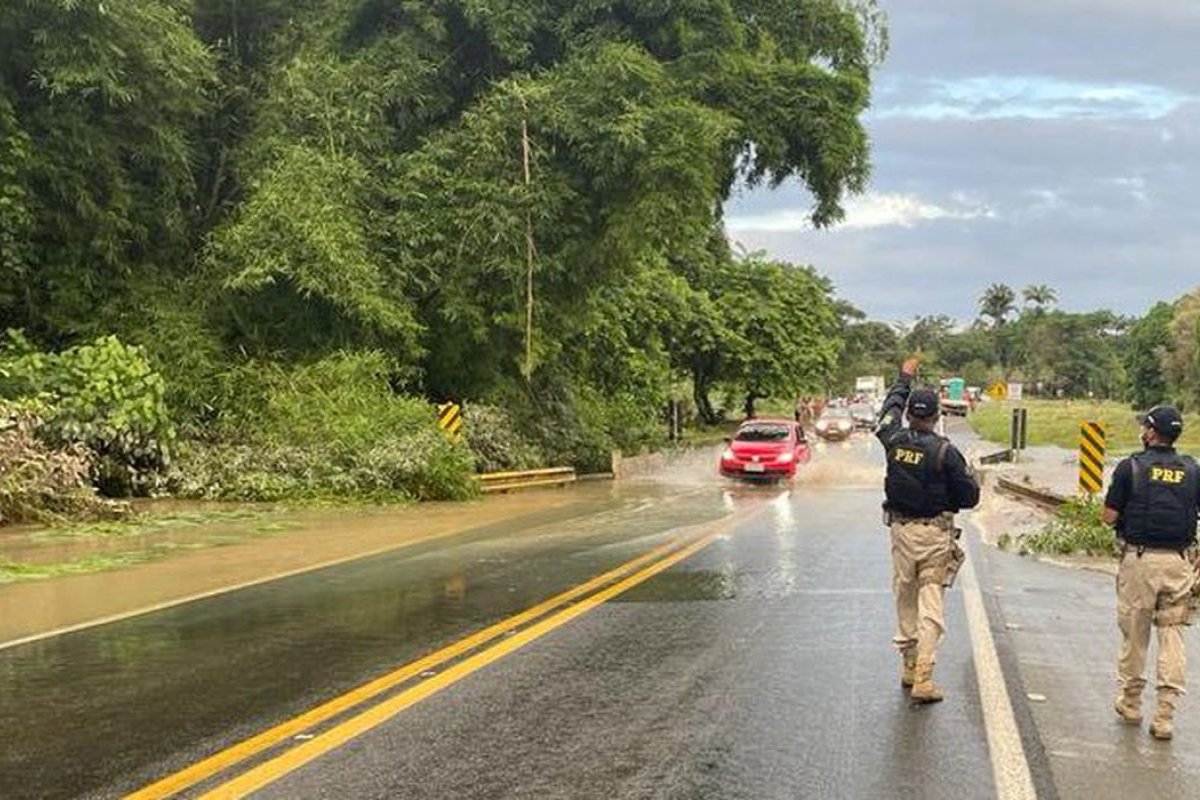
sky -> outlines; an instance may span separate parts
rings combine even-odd
[[[781,259],[813,265],[835,283],[838,294],[880,321],[910,321],[917,315],[946,314],[966,323],[978,314],[978,298],[989,283],[1006,283],[1016,289],[1044,283],[1059,292],[1059,307],[1072,312],[1104,308],[1139,317],[1157,301],[1174,299],[1200,284],[1200,66],[1200,0],[880,0],[889,17],[891,50],[874,78],[872,107],[864,119],[872,142],[872,180],[868,192],[848,199],[846,221],[819,232],[805,221],[813,202],[800,184],[738,192],[725,207],[728,238]]]

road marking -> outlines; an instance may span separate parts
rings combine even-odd
[[[454,533],[442,533],[429,538],[410,542],[396,542],[374,549],[336,558],[313,564],[233,584],[107,616],[84,622],[10,640],[0,643],[0,650],[7,649],[137,617],[142,616],[272,582],[302,575],[355,561],[367,559],[417,544],[424,544]]]
[[[127,800],[148,800],[168,797],[207,779],[279,743],[296,736],[404,682],[483,645],[547,614],[583,595],[590,593],[658,559],[688,547],[694,540],[678,535],[668,542],[603,574],[435,652],[388,673],[306,712],[234,745],[186,768],[163,778],[127,796]],[[721,520],[725,523],[739,515]]]
[[[964,597],[993,774],[998,800],[1036,800],[1037,796],[1027,758],[1025,754],[993,638],[972,558],[968,554],[962,569]]]
[[[337,725],[313,739],[261,764],[202,795],[201,800],[222,800],[245,797],[392,718],[404,710],[450,686],[480,669],[497,661],[707,547],[725,532],[726,524],[677,550],[619,582],[454,665],[441,674],[407,690]]]

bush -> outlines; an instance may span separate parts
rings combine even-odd
[[[464,404],[463,412],[465,439],[474,456],[476,470],[480,472],[533,469],[547,465],[546,459],[540,448],[520,432],[507,411],[499,407],[475,404]]]
[[[615,397],[606,397],[593,390],[578,390],[556,398],[552,393],[525,413],[520,426],[527,436],[538,444],[551,466],[568,465],[584,472],[607,472],[611,467],[611,455],[614,450],[631,453],[659,445],[665,440],[666,428],[658,416],[660,410],[623,394]]]
[[[35,412],[36,406],[30,403],[18,404],[0,401],[0,525],[24,522],[54,523],[68,517],[98,518],[115,516],[123,511],[123,507],[105,503],[97,497],[89,482],[91,454],[84,446],[75,444],[52,448],[34,434],[42,422]]]
[[[175,432],[164,401],[165,387],[162,377],[152,370],[140,348],[127,346],[111,335],[57,354],[39,353],[18,333],[11,330],[0,354],[0,395],[9,399],[36,398],[45,407],[45,419],[37,434],[55,445],[83,444],[94,453],[90,477],[103,493],[113,497],[146,492],[154,486],[158,472],[169,463]]]
[[[1072,499],[1058,510],[1053,520],[1040,532],[1024,537],[1021,541],[1021,553],[1033,553],[1105,555],[1117,556],[1117,546],[1114,532],[1101,518],[1102,504],[1096,500]]]
[[[291,499],[362,498],[380,500],[413,499],[429,500],[469,498],[479,491],[473,476],[473,457],[468,447],[453,444],[437,430],[435,410],[424,400],[395,395],[388,384],[388,360],[380,353],[339,355],[289,370],[277,364],[250,362],[221,377],[223,399],[214,441],[196,442],[182,452],[169,484],[174,492],[188,497],[273,501]]]

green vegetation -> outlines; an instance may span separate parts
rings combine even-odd
[[[1095,421],[1105,425],[1110,453],[1126,453],[1141,449],[1140,430],[1135,414],[1128,405],[1112,401],[1062,400],[1057,401],[1033,399],[1020,404],[1028,410],[1027,425],[1027,437],[1029,446],[1054,445],[1073,450],[1078,447],[1080,424],[1085,421]],[[1010,437],[1011,413],[1014,404],[1006,402],[989,402],[981,405],[968,417],[973,427],[984,439],[1006,445]],[[1185,419],[1185,432],[1177,444],[1185,452],[1200,453],[1200,415],[1188,414]]]
[[[549,461],[600,469],[613,448],[636,449],[663,439],[663,410],[685,380],[702,422],[720,419],[709,392],[730,392],[748,401],[823,389],[842,347],[843,327],[830,283],[812,269],[730,252],[722,231],[721,206],[735,186],[799,181],[812,193],[815,226],[838,222],[844,197],[867,186],[870,147],[859,117],[869,105],[871,73],[886,49],[886,31],[873,0],[630,2],[604,5],[552,0],[449,0],[432,5],[383,0],[159,0],[153,3],[33,0],[0,5],[0,320],[14,331],[0,356],[0,399],[41,404],[33,435],[51,449],[84,448],[87,481],[111,496],[174,491],[188,496],[234,498],[454,498],[472,494],[471,469]],[[434,428],[431,403],[447,399],[498,411],[468,412],[468,424],[497,427],[452,446]]]
[[[1019,543],[1020,553],[1070,554],[1082,554],[1092,556],[1115,556],[1117,552],[1116,539],[1112,529],[1101,520],[1102,504],[1096,500],[1072,499],[1056,513],[1055,517],[1039,532],[1023,537]]]

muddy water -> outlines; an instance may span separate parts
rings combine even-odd
[[[0,751],[0,797],[115,796],[189,763],[349,688],[645,553],[684,528],[718,519],[740,509],[763,507],[769,514],[792,515],[791,494],[817,503],[828,489],[879,486],[880,454],[866,435],[835,445],[820,445],[794,483],[751,486],[721,479],[715,472],[719,450],[688,453],[639,481],[586,483],[567,489],[488,498],[478,502],[352,513],[315,512],[295,531],[184,554],[121,571],[0,587],[0,641],[315,564],[380,551],[376,555],[54,638],[0,650],[0,730],[23,732]],[[668,598],[721,598],[731,592],[727,574],[714,573],[645,585],[644,591]]]

